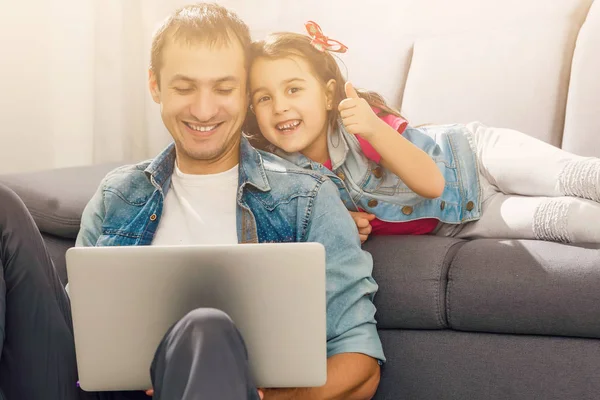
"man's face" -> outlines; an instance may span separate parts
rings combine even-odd
[[[160,73],[160,86],[156,75],[151,70],[149,84],[153,98],[161,107],[161,118],[176,143],[178,166],[184,173],[210,173],[219,172],[230,168],[237,164],[239,155],[239,143],[247,106],[246,77],[244,52],[238,40],[231,40],[227,45],[192,44],[170,41],[163,49]]]

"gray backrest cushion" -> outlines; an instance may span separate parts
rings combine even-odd
[[[13,189],[22,199],[28,208],[41,232],[64,238],[76,238],[79,229],[81,215],[84,208],[97,189],[102,179],[108,172],[123,164],[119,163],[111,163],[91,166],[57,169],[26,173],[6,175],[0,176],[0,182]]]

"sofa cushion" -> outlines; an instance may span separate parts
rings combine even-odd
[[[488,125],[516,129],[560,147],[562,137],[564,113],[569,77],[568,73],[576,35],[579,25],[567,17],[551,22],[534,25],[527,24],[488,31],[475,31],[416,41],[402,104],[402,113],[413,125],[478,121]]]
[[[121,164],[110,163],[101,165],[48,170],[36,172],[0,176],[0,182],[13,189],[21,198],[29,210],[41,232],[65,238],[76,238],[79,229],[81,215],[85,206],[98,188],[102,179],[107,173]]]
[[[598,79],[600,68],[600,1],[595,1],[590,8],[587,18],[579,33],[573,58],[566,113],[563,142],[562,147],[566,150],[580,155],[600,157],[600,119],[598,115],[600,100],[600,79]]]
[[[464,242],[456,239],[432,236],[374,236],[367,241],[363,248],[372,254],[374,263],[373,276],[379,285],[379,290],[375,297],[377,312],[376,318],[380,329],[408,328],[425,329],[441,329],[447,327],[445,310],[447,277],[447,271],[454,254]]]
[[[454,329],[466,331],[589,337],[600,338],[600,244],[586,247],[539,241],[515,240],[490,240],[471,240],[459,249],[449,269],[447,296],[447,313],[449,326]]]
[[[379,332],[387,362],[381,369],[381,380],[375,400],[423,399],[430,400],[581,400],[596,400],[600,391],[600,381],[598,374],[600,355],[600,347],[597,340],[523,335],[469,333],[446,330],[429,331],[415,330],[387,330]]]

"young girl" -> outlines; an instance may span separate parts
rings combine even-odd
[[[346,207],[352,212],[363,241],[371,234],[432,234],[465,238],[481,238],[485,237],[535,239],[563,242],[600,242],[600,159],[574,155],[517,131],[487,127],[479,123],[412,127],[377,94],[355,90],[344,78],[331,52],[345,52],[345,46],[324,36],[314,21],[306,24],[310,36],[293,33],[277,33],[253,44],[250,77],[251,110],[256,119],[247,125],[248,134],[266,139],[276,153],[297,165],[324,173],[336,183]]]

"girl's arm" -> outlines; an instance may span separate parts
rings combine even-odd
[[[431,198],[440,197],[444,190],[445,181],[441,172],[430,156],[401,135],[384,121],[377,116],[365,99],[361,98],[349,82],[347,82],[345,88],[347,98],[341,101],[338,108],[344,125],[349,133],[359,135],[371,144],[381,157],[381,164],[396,175],[413,191],[422,197]]]
[[[367,137],[363,134],[360,135],[371,144],[381,157],[381,165],[395,174],[413,191],[422,197],[431,198],[440,197],[444,190],[445,181],[441,172],[431,157],[400,134],[382,120],[377,118],[380,123],[374,130],[372,134]]]

